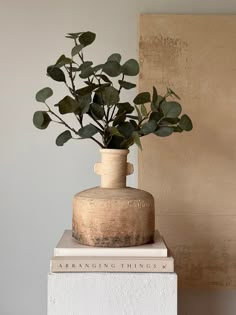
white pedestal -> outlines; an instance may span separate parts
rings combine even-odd
[[[48,278],[48,315],[155,315],[177,315],[177,275],[174,273],[49,273]]]

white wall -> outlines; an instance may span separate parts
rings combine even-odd
[[[55,138],[61,129],[52,127],[42,132],[34,128],[31,121],[33,112],[42,107],[34,100],[35,92],[45,86],[53,86],[56,96],[52,99],[56,102],[66,89],[59,84],[55,84],[45,76],[46,66],[54,62],[61,53],[70,51],[70,41],[64,38],[65,33],[88,30],[97,32],[97,40],[87,51],[96,62],[103,61],[113,52],[119,52],[126,58],[137,57],[138,21],[139,13],[236,13],[236,0],[206,1],[182,0],[161,1],[149,0],[103,0],[97,1],[69,0],[65,1],[47,0],[34,1],[26,0],[0,0],[0,60],[1,64],[0,87],[0,133],[1,137],[0,150],[0,199],[1,203],[0,236],[1,257],[0,262],[0,315],[24,315],[46,315],[46,278],[53,247],[64,229],[71,226],[71,204],[73,193],[98,184],[100,179],[93,173],[93,164],[100,159],[97,147],[91,142],[69,143],[61,149],[54,145]],[[236,313],[235,291],[217,292],[191,291],[180,292],[180,315],[208,314],[212,311],[214,315],[232,315]],[[131,159],[137,167],[136,150],[131,151]],[[130,181],[130,185],[136,185],[135,175]]]

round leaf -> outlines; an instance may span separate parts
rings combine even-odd
[[[76,89],[76,94],[81,96],[84,95],[85,95],[93,91],[97,86],[98,85],[91,83],[93,84],[91,84],[88,86],[86,86],[77,90]]]
[[[87,46],[91,44],[95,40],[96,36],[96,34],[88,31],[89,32],[86,32],[82,33],[79,37],[79,41],[83,46]]]
[[[120,64],[116,61],[108,61],[104,64],[103,68],[103,72],[105,72],[108,76],[113,77],[119,76],[121,72],[121,68]]]
[[[63,146],[66,142],[72,138],[71,132],[68,130],[67,130],[63,132],[57,137],[56,141],[56,145],[59,146]]]
[[[94,125],[90,124],[87,125],[79,129],[78,134],[81,138],[90,138],[98,132],[98,130]]]
[[[59,110],[60,114],[74,113],[77,109],[79,107],[79,103],[71,97],[69,96],[65,96],[59,103],[54,106],[59,106]]]
[[[163,115],[162,113],[158,112],[152,112],[150,116],[150,120],[156,120],[154,121],[158,122],[162,119]]]
[[[78,70],[82,70],[86,68],[91,66],[93,63],[92,61],[87,61],[83,62],[79,67]]]
[[[181,117],[179,124],[182,129],[186,131],[191,131],[193,127],[191,119],[185,114]]]
[[[33,118],[33,122],[36,128],[41,129],[46,129],[48,126],[51,120],[51,119],[47,112],[43,111],[36,111],[34,114]]]
[[[179,103],[172,101],[174,102],[170,101],[172,102],[165,102],[161,103],[161,107],[162,111],[165,116],[165,117],[170,118],[175,118],[179,116],[182,110],[181,105]]]
[[[103,106],[100,105],[96,103],[92,103],[90,106],[90,109],[93,115],[93,117],[94,115],[96,119],[101,120],[104,116],[105,114]]]
[[[64,73],[60,68],[53,66],[49,66],[47,69],[47,73],[49,77],[50,77],[54,80],[60,82],[66,82]]]
[[[121,87],[128,90],[133,88],[136,87],[136,84],[131,83],[126,81],[120,80],[118,81]]]
[[[133,112],[134,111],[134,107],[128,102],[124,102],[126,103],[118,103],[117,106],[119,110],[118,109],[118,114],[123,113],[127,113],[129,114]]]
[[[108,57],[107,61],[115,61],[119,63],[120,63],[121,59],[121,55],[119,53],[115,53],[113,54],[109,57]]]
[[[71,53],[71,54],[73,58],[76,54],[80,54],[78,53],[85,47],[82,45],[77,45],[73,47]]]
[[[124,122],[120,123],[117,127],[117,128],[121,135],[122,135],[126,138],[129,138],[135,130],[133,124],[129,122]]]
[[[122,67],[122,73],[125,75],[132,76],[136,76],[139,72],[139,66],[138,62],[134,59],[129,59]]]
[[[37,92],[36,96],[36,100],[39,102],[40,102],[44,103],[47,99],[53,95],[53,92],[51,88],[47,87],[44,88]]]
[[[94,72],[91,66],[89,66],[83,69],[82,70],[80,74],[80,77],[83,79],[85,79],[89,77],[94,74]]]
[[[155,135],[162,137],[166,137],[172,134],[174,130],[172,127],[159,127],[157,131],[154,132]]]
[[[151,99],[150,94],[149,92],[141,92],[143,93],[139,93],[134,99],[133,102],[137,105],[138,105],[150,102]]]
[[[61,67],[67,64],[72,64],[73,62],[73,60],[69,58],[64,55],[61,55],[57,61],[56,62],[54,66],[56,66],[60,68]]]
[[[141,128],[141,132],[145,134],[149,134],[154,132],[157,127],[157,125],[155,120],[149,120],[149,121],[144,123]]]
[[[106,105],[113,105],[119,102],[119,93],[113,86],[109,86],[105,88],[103,93],[102,94],[105,106]]]

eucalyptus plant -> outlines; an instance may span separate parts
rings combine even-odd
[[[36,97],[37,101],[45,104],[46,110],[35,111],[33,118],[33,124],[40,129],[45,129],[52,123],[60,123],[66,128],[56,139],[56,145],[62,146],[71,139],[90,139],[94,141],[102,148],[126,149],[135,143],[141,148],[140,138],[152,133],[157,136],[162,137],[170,136],[173,132],[192,131],[192,121],[185,113],[181,117],[182,107],[176,100],[180,100],[177,94],[169,87],[164,97],[158,94],[157,89],[153,87],[152,94],[148,92],[139,93],[134,99],[132,104],[121,100],[122,90],[130,90],[137,86],[126,78],[137,76],[139,72],[139,64],[135,59],[130,59],[121,64],[121,55],[117,53],[112,54],[103,64],[94,65],[92,61],[86,60],[84,56],[84,50],[96,39],[96,34],[89,32],[80,32],[78,33],[69,33],[66,37],[73,41],[73,46],[70,57],[61,54],[56,63],[47,67],[47,75],[55,81],[65,84],[68,89],[68,94],[54,105],[54,109],[48,104],[48,100],[53,94],[51,87],[46,87],[37,92]],[[69,124],[65,119],[68,114],[75,116],[77,126]],[[175,100],[169,100],[171,96]]]

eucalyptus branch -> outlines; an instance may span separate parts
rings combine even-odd
[[[121,84],[120,87],[118,91],[119,95],[120,93],[122,88]],[[124,74],[122,74],[122,79],[121,79],[123,82],[124,78]]]
[[[93,141],[97,143],[100,147],[105,148],[104,145],[95,138],[94,137],[90,137]]]
[[[54,112],[53,112],[46,102],[45,103],[46,107],[47,105],[48,111],[48,112],[54,116],[64,125],[70,130],[76,134],[77,134],[76,130],[68,125],[63,119]]]
[[[89,138],[103,148],[110,147],[116,149],[122,149],[127,148],[135,142],[140,147],[140,142],[138,138],[150,133],[163,119],[168,118],[166,122],[163,122],[163,127],[178,127],[173,129],[174,132],[183,131],[190,131],[192,127],[191,119],[185,114],[181,115],[182,110],[181,105],[177,102],[168,102],[166,99],[170,96],[174,96],[179,99],[178,95],[171,89],[167,87],[167,92],[163,97],[157,93],[157,89],[153,86],[153,92],[152,96],[149,92],[141,92],[135,98],[132,106],[127,102],[120,100],[122,88],[128,90],[136,86],[134,84],[124,80],[126,76],[136,76],[139,72],[139,65],[136,60],[130,59],[124,63],[125,67],[121,65],[121,55],[116,53],[112,54],[102,66],[99,65],[95,68],[91,68],[90,63],[85,61],[84,52],[87,46],[91,44],[96,39],[96,34],[89,32],[79,32],[75,33],[69,33],[67,37],[73,40],[74,44],[70,59],[63,54],[59,57],[54,65],[47,68],[47,73],[50,78],[58,82],[63,82],[69,91],[71,96],[66,95],[58,104],[60,114],[55,112],[47,105],[46,100],[53,95],[53,91],[50,87],[46,87],[37,92],[36,96],[36,100],[41,103],[45,103],[49,111],[41,111],[39,110],[34,113],[33,122],[36,127],[40,129],[46,129],[50,122],[63,124],[67,129],[58,136],[55,143],[60,146],[72,138],[71,132],[77,136],[72,139],[80,140]],[[68,125],[64,118],[60,113],[66,114],[70,114],[74,115],[80,128],[74,128]],[[151,103],[154,102],[162,105],[149,111],[142,107],[142,104]],[[163,128],[158,136],[169,136],[171,131],[167,128]],[[112,79],[117,77],[121,78],[120,85],[116,87]],[[82,88],[76,88],[76,81],[78,77],[82,80]],[[82,106],[87,109],[81,112],[76,112],[75,109]],[[83,123],[85,115],[91,120],[88,124]],[[135,107],[138,115],[129,115]],[[116,123],[114,128],[109,128],[115,118]],[[118,136],[124,137],[122,144]],[[101,136],[101,140],[95,138],[95,135]],[[156,114],[150,119],[150,115],[155,112]],[[134,124],[130,119],[134,119],[136,123]],[[119,130],[118,134],[114,131]],[[135,129],[136,133],[131,131]],[[90,103],[94,101],[93,105]]]
[[[115,109],[116,109],[116,104],[114,104],[112,110],[109,120],[109,122],[113,121]]]
[[[104,126],[97,120],[96,119],[93,115],[92,111],[90,115],[90,113],[87,114],[93,119],[94,122],[98,124],[98,125],[103,131],[104,127]]]

